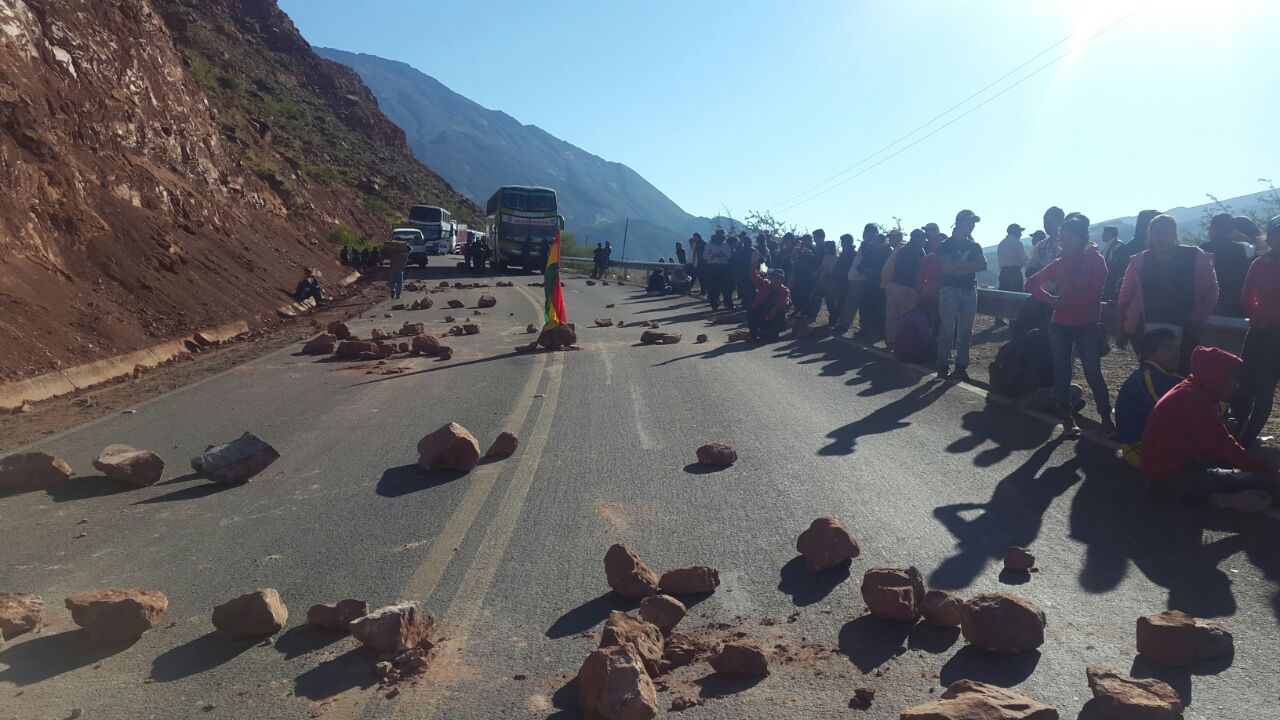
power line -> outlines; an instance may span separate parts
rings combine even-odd
[[[817,198],[846,183],[857,178],[917,145],[995,100],[1058,62],[1075,51],[1087,45],[1097,38],[1133,16],[1137,12],[1137,8],[1100,29],[1075,47],[1071,48],[1047,62],[972,108],[957,116],[925,135],[853,175],[842,180],[816,193],[795,202],[788,200],[770,209],[782,207],[778,212],[786,212]],[[939,118],[935,118],[905,136],[831,178],[838,177],[867,159],[881,153]],[[805,195],[830,181],[830,179],[791,199]],[[1046,51],[1063,43],[1065,39],[1045,49]],[[1007,78],[1015,69],[1001,78]],[[976,95],[991,87],[989,85]],[[1044,55],[1043,51],[1035,57]],[[1023,63],[1019,68],[1024,67],[1027,63]],[[959,104],[968,101],[972,96]],[[950,112],[954,107],[945,112]]]

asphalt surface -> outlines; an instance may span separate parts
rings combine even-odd
[[[469,316],[481,291],[500,300],[480,317],[481,335],[452,339],[453,360],[396,359],[381,367],[277,352],[115,416],[30,445],[62,456],[80,474],[61,489],[0,498],[0,589],[42,593],[52,622],[41,632],[12,638],[0,652],[0,718],[184,718],[577,718],[575,674],[609,610],[634,608],[607,592],[601,560],[611,542],[626,542],[657,571],[698,563],[719,567],[723,584],[715,594],[695,599],[681,628],[699,634],[745,633],[772,650],[772,675],[756,683],[729,682],[701,664],[679,672],[658,699],[664,711],[675,695],[700,696],[704,703],[681,712],[687,718],[891,718],[965,677],[1012,686],[1058,708],[1064,718],[1090,717],[1084,668],[1093,663],[1166,679],[1188,700],[1187,718],[1266,718],[1280,708],[1280,524],[1273,515],[1244,516],[1154,502],[1101,444],[1059,442],[1052,427],[961,386],[941,384],[842,339],[808,339],[761,346],[723,342],[730,325],[711,325],[696,298],[644,298],[633,288],[567,279],[566,305],[579,330],[580,352],[513,354],[529,322],[541,322],[541,291],[527,274],[514,287],[435,294],[436,308],[384,317],[382,308],[353,323],[358,334],[419,320],[442,332],[444,315]],[[1046,644],[1037,652],[992,657],[950,633],[863,618],[860,577],[869,566],[918,566],[930,585],[970,594],[1006,589],[1040,603],[1049,617]],[[303,625],[309,604],[359,597],[374,605],[420,599],[436,614],[441,640],[425,677],[393,688],[378,686],[371,656],[351,639]],[[1235,634],[1235,658],[1177,672],[1135,660],[1135,617],[1169,608],[1223,620]],[[101,586],[159,588],[171,601],[162,625],[127,647],[92,646],[61,606],[66,594]],[[505,428],[521,437],[517,455],[464,474],[429,473],[415,467],[417,439],[450,420],[464,424],[485,444]],[[270,643],[228,645],[211,633],[212,606],[258,587],[276,587],[290,607],[289,626]],[[188,458],[247,429],[272,443],[283,457],[247,486],[224,488],[189,475]],[[863,553],[849,568],[811,576],[796,559],[795,538],[814,517],[841,516],[859,539]],[[119,442],[155,449],[169,462],[163,484],[136,490],[98,476],[90,461],[103,446]],[[716,439],[736,446],[740,461],[710,474],[694,464],[696,446]],[[1020,577],[1002,575],[1000,559],[1009,544],[1032,547],[1041,571]],[[637,320],[654,320],[685,336],[677,345],[639,346]],[[878,691],[869,710],[849,709],[848,700],[859,686]],[[589,328],[595,317],[624,319],[628,328]],[[451,296],[467,301],[464,312],[442,307]]]

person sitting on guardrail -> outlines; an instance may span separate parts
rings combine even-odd
[[[1232,410],[1240,424],[1239,439],[1246,448],[1255,445],[1271,414],[1275,392],[1280,376],[1280,215],[1271,219],[1267,225],[1266,245],[1271,247],[1254,260],[1248,269],[1242,294],[1242,307],[1249,320],[1249,328],[1242,352],[1244,365],[1240,391],[1232,402]]]
[[[1064,437],[1079,437],[1080,431],[1075,422],[1069,400],[1069,388],[1073,374],[1073,349],[1079,355],[1085,378],[1092,391],[1104,434],[1109,435],[1116,431],[1112,421],[1110,396],[1101,368],[1101,301],[1107,275],[1106,264],[1096,245],[1088,240],[1089,218],[1075,212],[1059,226],[1062,254],[1026,281],[1028,293],[1053,307],[1049,336],[1053,354],[1055,387],[1062,420]],[[1052,294],[1046,286],[1056,284],[1057,294]]]
[[[1116,428],[1115,441],[1120,444],[1123,459],[1134,468],[1141,468],[1141,439],[1151,412],[1158,401],[1184,378],[1175,371],[1179,357],[1179,345],[1175,333],[1165,328],[1160,328],[1146,334],[1138,343],[1141,364],[1119,388],[1115,405]]]
[[[754,341],[775,341],[786,326],[786,316],[791,303],[791,291],[785,283],[785,273],[779,268],[770,269],[766,276],[762,277],[754,266],[751,270],[751,278],[757,292],[754,300],[748,310],[749,340]]]
[[[1184,502],[1207,500],[1210,506],[1245,511],[1260,511],[1269,508],[1275,494],[1280,492],[1280,469],[1247,451],[1236,439],[1221,415],[1220,404],[1232,398],[1236,391],[1243,362],[1238,356],[1218,348],[1198,347],[1192,353],[1191,373],[1157,402],[1149,417],[1142,436],[1142,477],[1154,491]]]
[[[1147,230],[1146,250],[1132,257],[1122,282],[1117,303],[1122,333],[1118,340],[1121,345],[1129,339],[1159,327],[1170,328],[1179,338],[1180,348],[1179,372],[1188,372],[1192,349],[1197,345],[1204,326],[1217,304],[1219,290],[1210,255],[1196,247],[1179,244],[1176,220],[1171,215],[1163,214],[1152,219]]]

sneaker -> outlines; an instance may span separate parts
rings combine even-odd
[[[1266,510],[1271,506],[1272,498],[1270,494],[1261,490],[1248,490],[1232,493],[1214,493],[1209,496],[1208,503],[1210,507],[1218,509],[1228,509],[1243,512],[1260,512]]]
[[[967,373],[967,366],[959,366],[951,375],[951,379],[956,382],[973,383],[970,377]]]

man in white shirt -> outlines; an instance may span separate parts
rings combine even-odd
[[[1006,236],[999,244],[997,248],[997,258],[999,269],[999,287],[1000,291],[1019,292],[1024,292],[1024,282],[1023,269],[1029,258],[1022,241],[1024,228],[1015,223],[1008,226]]]

